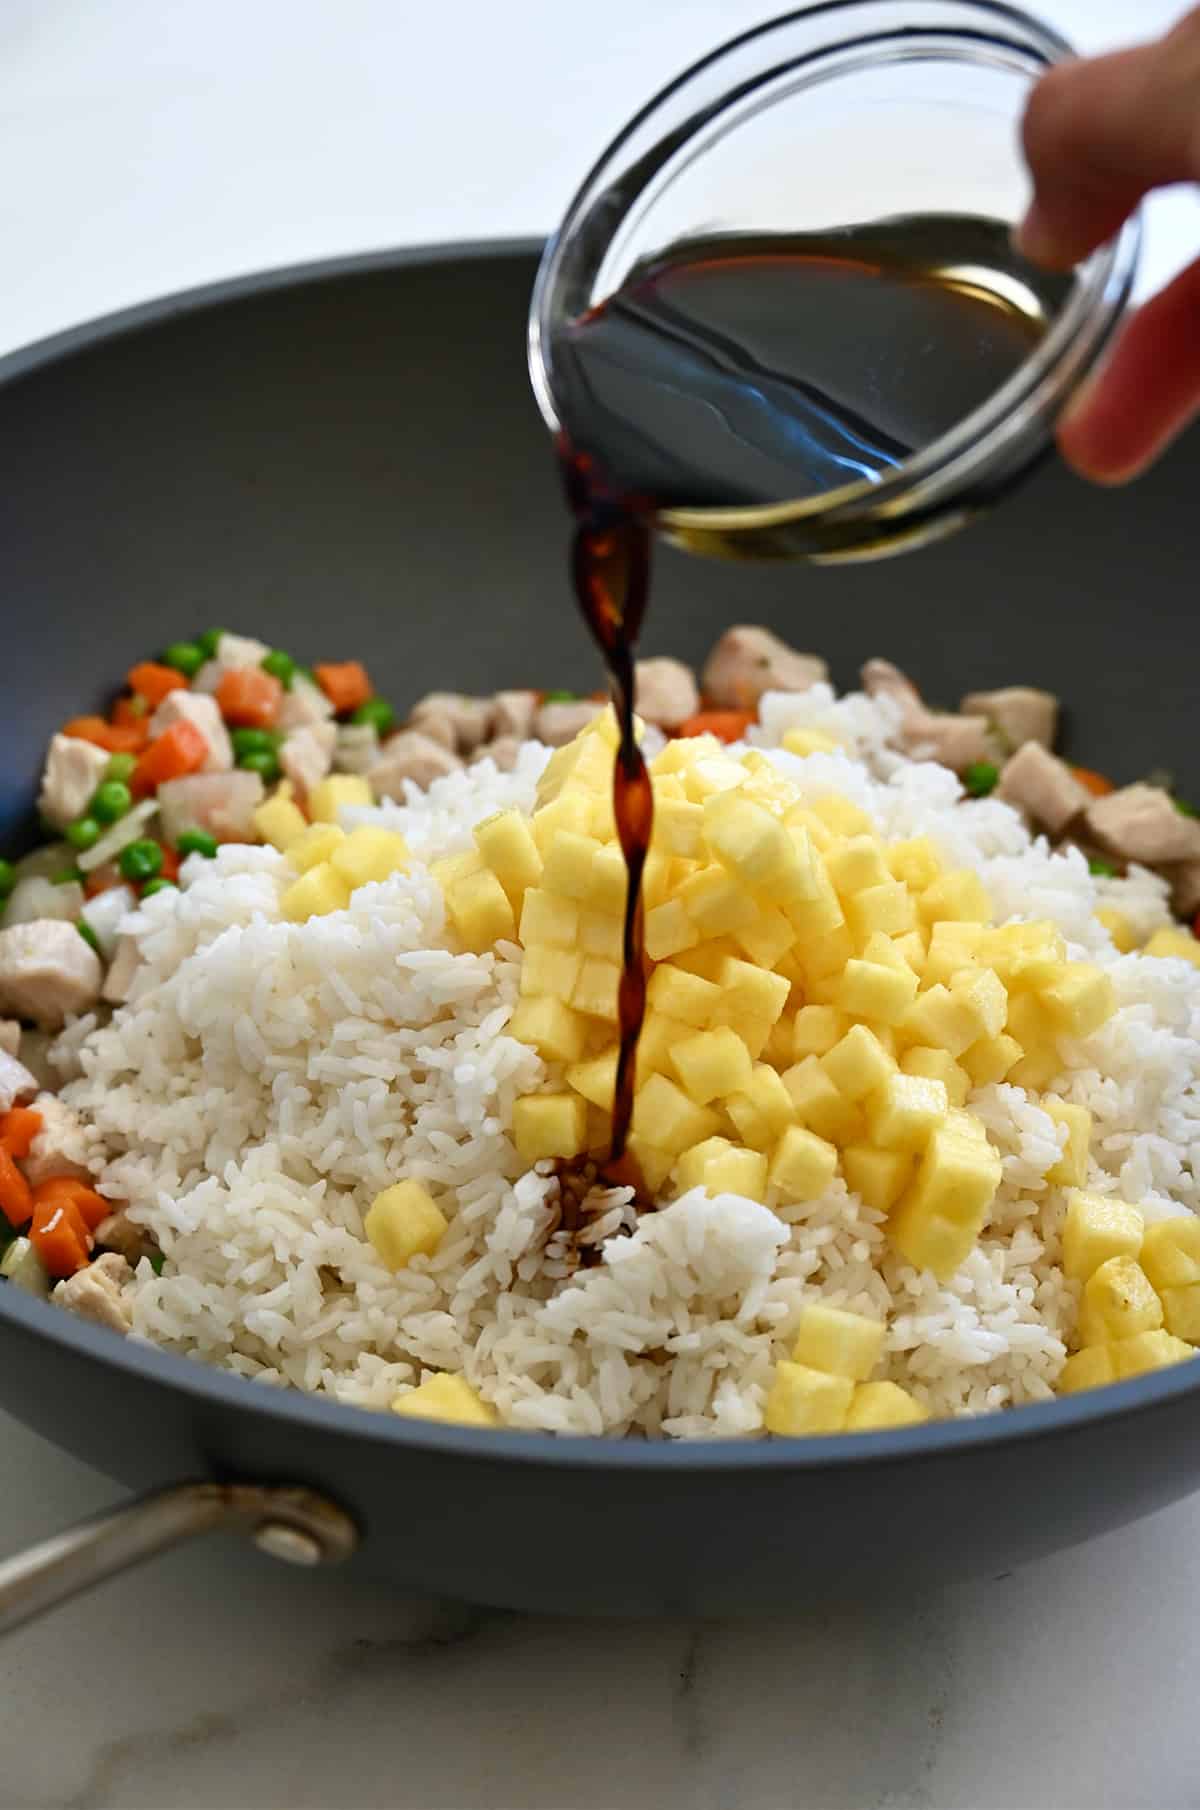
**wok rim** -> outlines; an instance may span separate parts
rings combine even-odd
[[[525,1468],[646,1473],[802,1473],[889,1464],[896,1459],[930,1461],[981,1448],[993,1451],[1107,1423],[1200,1392],[1200,1364],[1191,1378],[1182,1365],[1075,1395],[957,1420],[932,1421],[897,1431],[767,1439],[659,1440],[469,1428],[415,1421],[293,1389],[268,1387],[212,1365],[118,1335],[7,1287],[0,1290],[0,1320],[115,1373],[144,1377],[204,1407],[264,1414],[297,1429],[394,1449],[399,1459],[409,1451],[487,1462],[502,1458]],[[522,256],[538,260],[545,240],[534,236],[439,242],[290,264],[199,285],[113,311],[0,354],[0,388],[123,338],[190,315],[294,288],[401,269]],[[0,1398],[10,1404],[20,1393],[4,1387]]]

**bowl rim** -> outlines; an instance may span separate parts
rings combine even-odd
[[[555,1472],[578,1469],[633,1473],[801,1473],[887,1465],[898,1459],[933,1463],[959,1451],[1004,1449],[1110,1423],[1200,1392],[1200,1363],[1190,1372],[1182,1365],[1090,1391],[958,1420],[931,1421],[894,1431],[764,1439],[658,1440],[468,1428],[419,1422],[294,1390],[270,1388],[207,1363],[130,1340],[7,1287],[0,1290],[0,1321],[107,1371],[167,1389],[193,1406],[261,1416],[332,1439],[393,1449],[400,1460],[407,1452],[489,1463],[500,1459],[527,1469]],[[0,389],[134,333],[149,331],[196,313],[293,288],[433,265],[520,257],[535,263],[545,242],[531,236],[485,240],[449,241],[287,265],[186,289],[105,314],[0,355]],[[22,1370],[13,1369],[14,1387],[0,1384],[0,1399],[10,1406],[19,1399]]]

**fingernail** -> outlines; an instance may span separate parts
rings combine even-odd
[[[1097,391],[1100,374],[1099,370],[1092,370],[1083,378],[1066,403],[1058,421],[1058,431],[1060,435],[1065,431],[1070,431],[1079,419],[1087,412]]]
[[[1022,221],[1014,230],[1012,236],[1015,247],[1019,253],[1033,263],[1041,263],[1053,260],[1056,247],[1049,223],[1040,203],[1035,198]]]

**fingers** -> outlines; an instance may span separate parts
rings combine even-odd
[[[1066,270],[1112,236],[1150,188],[1200,177],[1200,8],[1186,17],[1167,37],[1149,45],[1052,69],[1032,94],[1023,125],[1024,145],[1035,183],[1034,203],[1017,235],[1018,248],[1035,263]]]
[[[1101,483],[1119,484],[1141,473],[1200,410],[1200,264],[1198,260],[1134,315],[1123,328],[1107,364],[1075,398],[1059,427],[1058,440],[1063,457],[1083,475]]]

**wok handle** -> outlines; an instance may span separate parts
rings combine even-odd
[[[158,1492],[89,1519],[0,1563],[0,1634],[7,1633],[62,1602],[125,1569],[197,1535],[221,1530],[244,1533],[262,1550],[286,1562],[308,1566],[338,1562],[350,1556],[357,1544],[358,1532],[343,1510],[308,1489],[191,1482]]]

